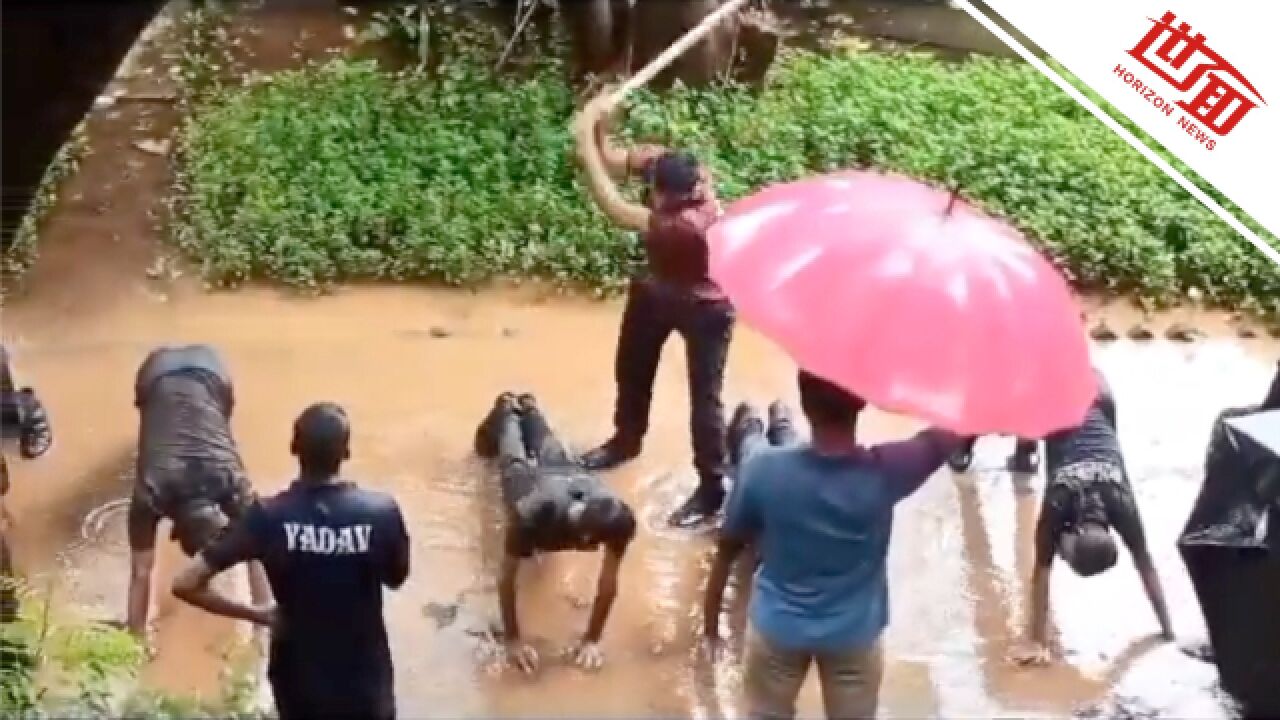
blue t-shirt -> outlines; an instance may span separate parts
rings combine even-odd
[[[783,648],[819,652],[872,646],[888,623],[888,595],[886,565],[895,504],[919,488],[960,444],[959,437],[931,428],[906,441],[876,446],[844,457],[822,456],[806,445],[763,450],[744,462],[728,504],[722,533],[729,537],[757,541],[762,557],[751,598],[750,619],[756,630],[772,643]]]

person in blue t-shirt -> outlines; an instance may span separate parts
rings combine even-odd
[[[811,663],[817,663],[827,717],[875,717],[882,671],[880,637],[888,622],[888,588],[886,565],[895,504],[916,491],[964,441],[942,429],[926,429],[909,440],[866,448],[857,442],[855,426],[866,402],[828,381],[802,370],[798,379],[802,409],[813,429],[810,443],[759,449],[743,462],[730,497],[711,576],[722,577],[746,545],[755,542],[763,559],[751,593],[745,664],[745,687],[750,717],[794,718],[795,701]],[[724,583],[709,582],[704,610],[706,642],[714,650],[719,643],[717,623]]]

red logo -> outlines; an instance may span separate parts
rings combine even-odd
[[[1221,137],[1231,132],[1250,111],[1265,101],[1257,89],[1230,63],[1209,47],[1202,32],[1193,34],[1187,22],[1181,22],[1174,26],[1176,18],[1173,12],[1166,12],[1160,20],[1151,20],[1153,27],[1128,53],[1180,93],[1183,98],[1174,103],[1211,132]]]

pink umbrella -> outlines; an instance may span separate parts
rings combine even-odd
[[[1097,390],[1079,310],[1064,278],[1012,229],[945,192],[899,176],[851,171],[772,186],[733,204],[710,232],[711,270],[746,322],[781,345],[802,367],[838,383],[886,411],[912,415],[964,434],[1010,434],[1033,438],[1080,423]]]

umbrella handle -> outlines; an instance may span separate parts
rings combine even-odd
[[[651,61],[616,90],[610,98],[609,105],[617,105],[632,91],[645,85],[677,58],[702,39],[717,25],[729,15],[741,9],[750,0],[730,0],[703,18],[701,22]]]

